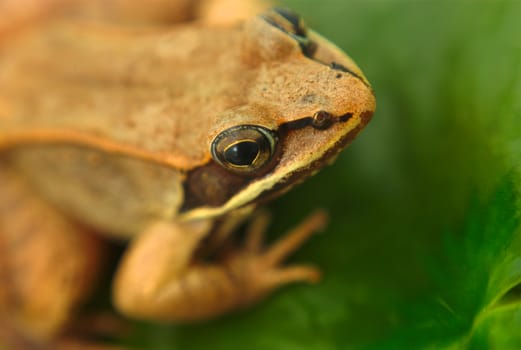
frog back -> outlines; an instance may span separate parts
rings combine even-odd
[[[194,25],[174,26],[164,29],[153,28],[131,29],[92,24],[82,24],[58,21],[47,25],[37,32],[28,32],[11,42],[0,59],[0,149],[17,144],[58,142],[81,145],[114,153],[124,154],[169,165],[179,169],[189,169],[209,161],[208,145],[210,136],[200,125],[215,125],[216,112],[243,103],[249,72],[241,69],[237,31],[229,28],[212,28]],[[241,80],[232,78],[241,75]]]

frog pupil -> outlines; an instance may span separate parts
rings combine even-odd
[[[224,158],[230,163],[236,166],[249,166],[254,162],[258,155],[260,150],[258,144],[252,140],[248,140],[239,142],[227,148],[224,153]]]

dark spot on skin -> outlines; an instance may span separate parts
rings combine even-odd
[[[340,64],[335,62],[331,62],[330,66],[332,69],[337,70],[348,73],[352,71],[349,70],[344,66]]]
[[[303,96],[302,96],[300,100],[302,104],[312,104],[316,102],[317,98],[318,97],[314,94],[307,94]]]
[[[136,127],[137,126],[135,121],[131,119],[126,119],[124,122],[127,127],[131,129],[135,129]]]
[[[347,113],[339,117],[339,121],[342,122],[346,122],[354,115],[351,113]]]
[[[262,16],[262,17],[267,23],[280,30],[286,33],[288,32],[272,18],[267,15]]]
[[[307,30],[305,24],[297,14],[289,10],[281,8],[275,8],[270,11],[268,11],[261,16],[267,23],[287,34],[295,40],[299,45],[302,53],[307,57],[312,59],[317,49],[317,44],[309,39],[306,32]]]
[[[318,47],[318,45],[314,42],[307,38],[306,39],[305,41],[299,41],[300,46],[302,51],[305,56],[310,58],[313,59]]]
[[[364,83],[364,85],[368,86],[368,85],[362,77],[356,73],[349,69],[343,65],[333,61],[328,65],[334,70],[340,71],[346,73],[347,73],[355,77]],[[340,78],[341,76],[342,75],[339,76],[340,73],[336,75],[336,78]]]
[[[293,28],[295,34],[301,36],[306,36],[306,29],[302,21],[300,16],[296,13],[295,12],[285,8],[278,8],[278,7],[273,9],[274,11],[283,17],[289,22],[292,24]]]
[[[340,73],[337,73],[335,77],[338,79],[342,78],[344,76]]]

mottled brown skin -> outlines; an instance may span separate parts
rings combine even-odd
[[[281,266],[283,259],[326,223],[324,212],[315,213],[269,249],[262,248],[262,236],[268,222],[264,214],[253,218],[244,246],[229,250],[214,263],[204,258],[219,251],[227,236],[250,215],[259,203],[283,193],[333,160],[337,153],[351,141],[369,120],[376,106],[373,94],[361,71],[345,54],[315,33],[305,31],[292,15],[274,11],[242,21],[235,21],[218,1],[179,2],[175,16],[156,9],[166,5],[163,0],[141,12],[138,1],[93,2],[49,0],[45,4],[0,25],[0,295],[0,318],[29,340],[41,344],[58,336],[78,304],[90,293],[104,252],[98,234],[132,240],[114,278],[114,304],[121,313],[137,318],[178,322],[207,319],[256,302],[277,287],[295,281],[317,282],[319,270],[308,266]],[[279,135],[275,154],[261,170],[237,174],[215,162],[210,151],[211,143],[223,130],[239,125],[259,125]],[[34,285],[45,286],[44,292],[34,293]],[[196,18],[200,20],[177,24],[171,24]],[[240,18],[251,10],[245,7]]]

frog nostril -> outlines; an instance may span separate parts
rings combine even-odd
[[[343,65],[333,61],[333,62],[330,63],[330,67],[335,70],[336,70],[348,73],[351,71],[349,70]]]
[[[368,84],[364,79],[363,77],[348,68],[341,64],[334,61],[332,61],[329,65],[330,68],[334,70],[346,73],[353,76],[361,81],[364,85],[368,86]],[[343,76],[337,74],[336,77],[337,79],[342,77]]]

